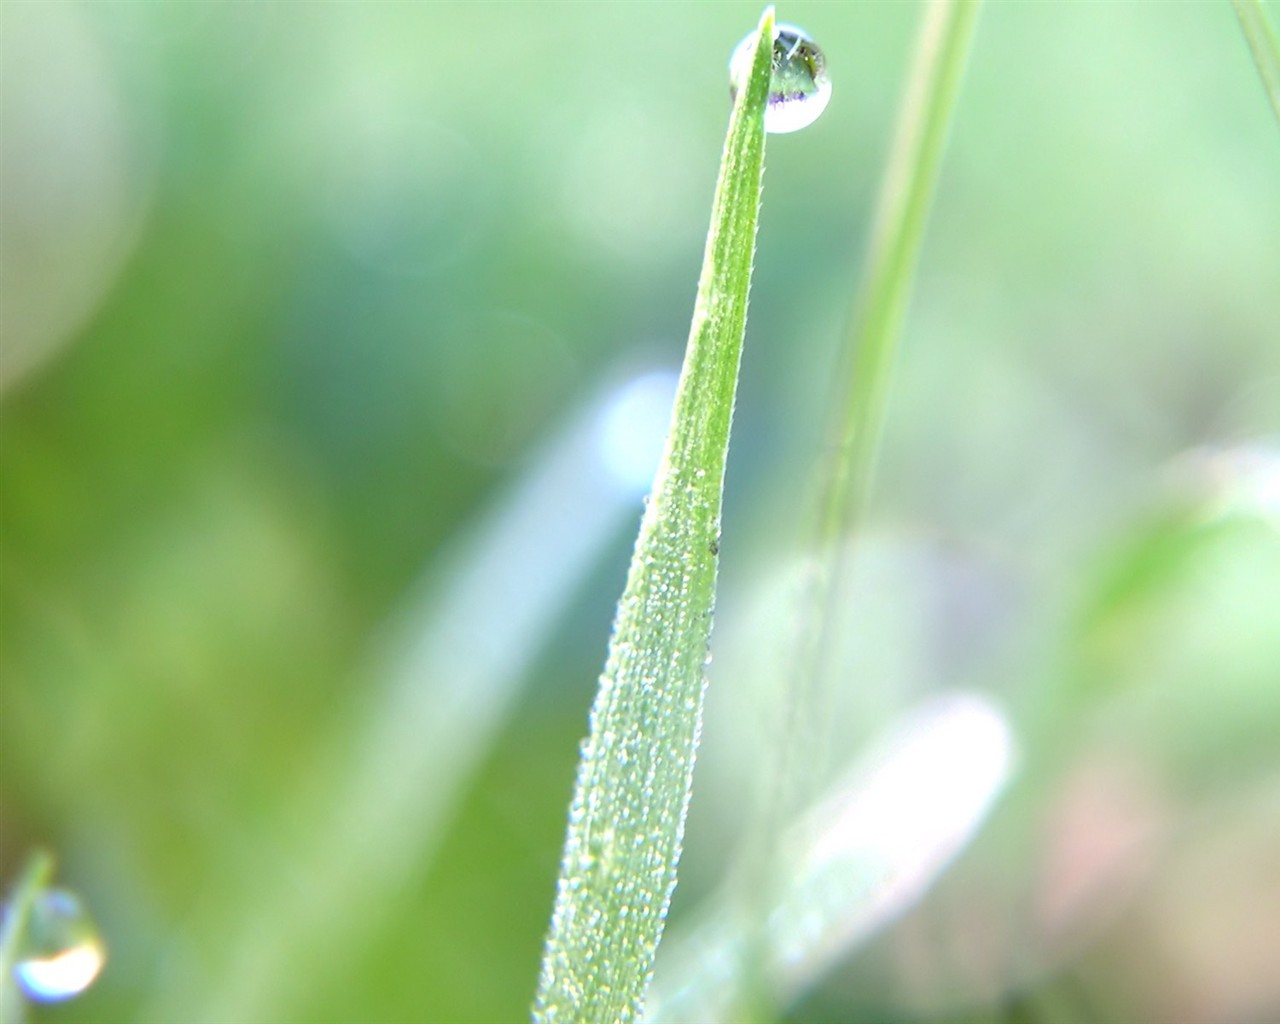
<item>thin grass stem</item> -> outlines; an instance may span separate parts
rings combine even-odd
[[[1275,28],[1271,23],[1262,0],[1233,0],[1233,5],[1262,80],[1274,113],[1280,120],[1280,47]]]
[[[23,998],[18,990],[15,970],[36,901],[52,882],[54,867],[53,856],[44,850],[38,849],[30,854],[10,893],[5,900],[0,915],[0,1024],[10,1024],[10,1020],[19,1020],[22,1013]]]
[[[892,370],[948,132],[980,7],[980,0],[931,0],[925,11],[909,66],[893,144],[881,184],[863,275],[856,292],[842,371],[837,376],[833,408],[832,442],[818,475],[816,504],[806,572],[798,598],[793,668],[775,765],[751,847],[755,849],[756,933],[745,948],[739,1019],[770,1019],[777,1011],[765,980],[769,959],[765,919],[775,896],[769,881],[778,875],[776,839],[786,822],[817,793],[827,745],[821,682],[829,675],[824,664],[840,610],[835,601],[852,534],[863,516],[881,437]]]
[[[845,350],[846,369],[838,375],[833,409],[834,439],[818,477],[817,516],[811,550],[811,566],[801,607],[796,708],[799,715],[814,715],[811,709],[819,705],[817,688],[838,610],[833,598],[840,590],[840,576],[847,559],[847,538],[856,532],[864,514],[881,439],[894,363],[947,137],[980,7],[980,0],[931,0],[923,19],[908,74],[893,144],[882,180],[864,272],[858,289]],[[822,750],[824,745],[810,746],[817,737],[792,736],[790,745]]]

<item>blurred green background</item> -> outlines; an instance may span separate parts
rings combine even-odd
[[[45,843],[96,914],[111,951],[105,974],[84,998],[34,1011],[35,1021],[201,1020],[255,963],[274,1004],[252,1020],[493,1022],[525,1019],[551,903],[572,771],[641,505],[635,496],[547,618],[509,710],[465,750],[474,763],[431,856],[416,857],[410,824],[397,839],[408,858],[376,900],[333,898],[309,925],[327,951],[256,955],[280,889],[305,892],[305,857],[336,838],[309,826],[380,687],[376,652],[419,588],[541,464],[539,452],[611,379],[680,361],[728,110],[726,58],[760,13],[749,3],[4,3],[0,8],[0,874],[8,885],[31,846]],[[982,14],[908,320],[830,714],[836,762],[920,695],[963,685],[1010,708],[1024,770],[974,845],[927,897],[790,1011],[795,1022],[1004,1019],[1263,1022],[1280,1008],[1280,154],[1280,131],[1228,3],[990,3]],[[807,491],[919,9],[912,3],[792,3],[777,13],[809,29],[828,55],[835,92],[813,128],[769,141],[759,248],[726,502],[722,578],[708,717],[675,919],[715,885],[738,839],[741,767],[769,740],[737,679],[782,652],[789,624],[771,602],[802,542]],[[514,588],[539,579],[558,526],[553,516],[501,561]],[[497,582],[489,631],[459,648],[502,644],[506,584]],[[384,786],[411,799],[442,780],[391,774]]]

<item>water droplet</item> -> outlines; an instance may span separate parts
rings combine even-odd
[[[46,889],[32,903],[19,957],[13,968],[14,976],[25,993],[34,1000],[49,1002],[71,998],[86,989],[96,978],[105,961],[105,948],[94,924],[76,895],[63,889]]]
[[[792,25],[777,24],[774,35],[770,92],[765,117],[765,131],[775,134],[794,132],[810,125],[823,113],[830,99],[832,87],[828,76],[825,56],[804,30]],[[736,95],[737,88],[749,73],[750,42],[754,37],[754,32],[737,45],[730,59],[731,94]]]

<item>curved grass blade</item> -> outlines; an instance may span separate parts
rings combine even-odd
[[[1275,115],[1280,119],[1280,47],[1274,27],[1269,20],[1266,9],[1260,0],[1233,0],[1233,5],[1263,82]]]
[[[954,692],[930,697],[898,716],[810,807],[790,817],[780,834],[787,857],[769,891],[774,898],[762,960],[777,1005],[787,1007],[837,961],[846,957],[918,901],[982,825],[1016,769],[1017,753],[1009,718],[1001,706],[979,693]],[[753,876],[730,868],[724,885],[671,931],[659,954],[656,982],[647,1007],[646,1024],[738,1024],[746,1018],[741,1009],[741,964],[748,954],[741,912],[756,897],[742,892]]]
[[[341,722],[346,741],[328,743],[287,798],[290,822],[272,820],[268,831],[239,837],[255,870],[246,877],[209,887],[188,915],[185,933],[211,936],[218,960],[173,954],[176,967],[164,971],[135,1020],[142,1024],[220,1024],[227,1021],[302,1020],[317,978],[341,977],[353,948],[360,948],[397,905],[409,878],[430,868],[476,769],[495,742],[555,621],[600,561],[601,552],[633,525],[636,507],[658,461],[675,389],[676,373],[666,369],[608,383],[534,453],[520,476],[449,545],[433,555],[402,605],[381,630],[367,665],[354,676],[362,698]],[[626,439],[625,452],[608,439],[617,433]]]
[[[739,91],[729,123],[687,350],[667,444],[642,523],[579,765],[557,892],[533,1014],[536,1021],[629,1022],[639,1018],[675,882],[702,713],[705,664],[714,597],[724,470],[745,322],[763,171],[764,117],[770,77],[774,18],[771,6],[761,18],[747,86]]]

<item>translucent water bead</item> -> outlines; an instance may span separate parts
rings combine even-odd
[[[770,91],[765,117],[766,132],[777,134],[793,132],[808,126],[820,116],[829,102],[832,88],[827,72],[825,56],[805,31],[793,25],[781,24],[775,26]],[[735,96],[739,85],[749,74],[750,41],[755,37],[753,33],[740,42],[733,52],[730,61],[731,94]]]
[[[105,949],[95,926],[76,895],[62,889],[47,889],[39,894],[33,903],[13,973],[25,994],[31,999],[48,1002],[71,998],[86,989],[98,975],[105,960]]]

